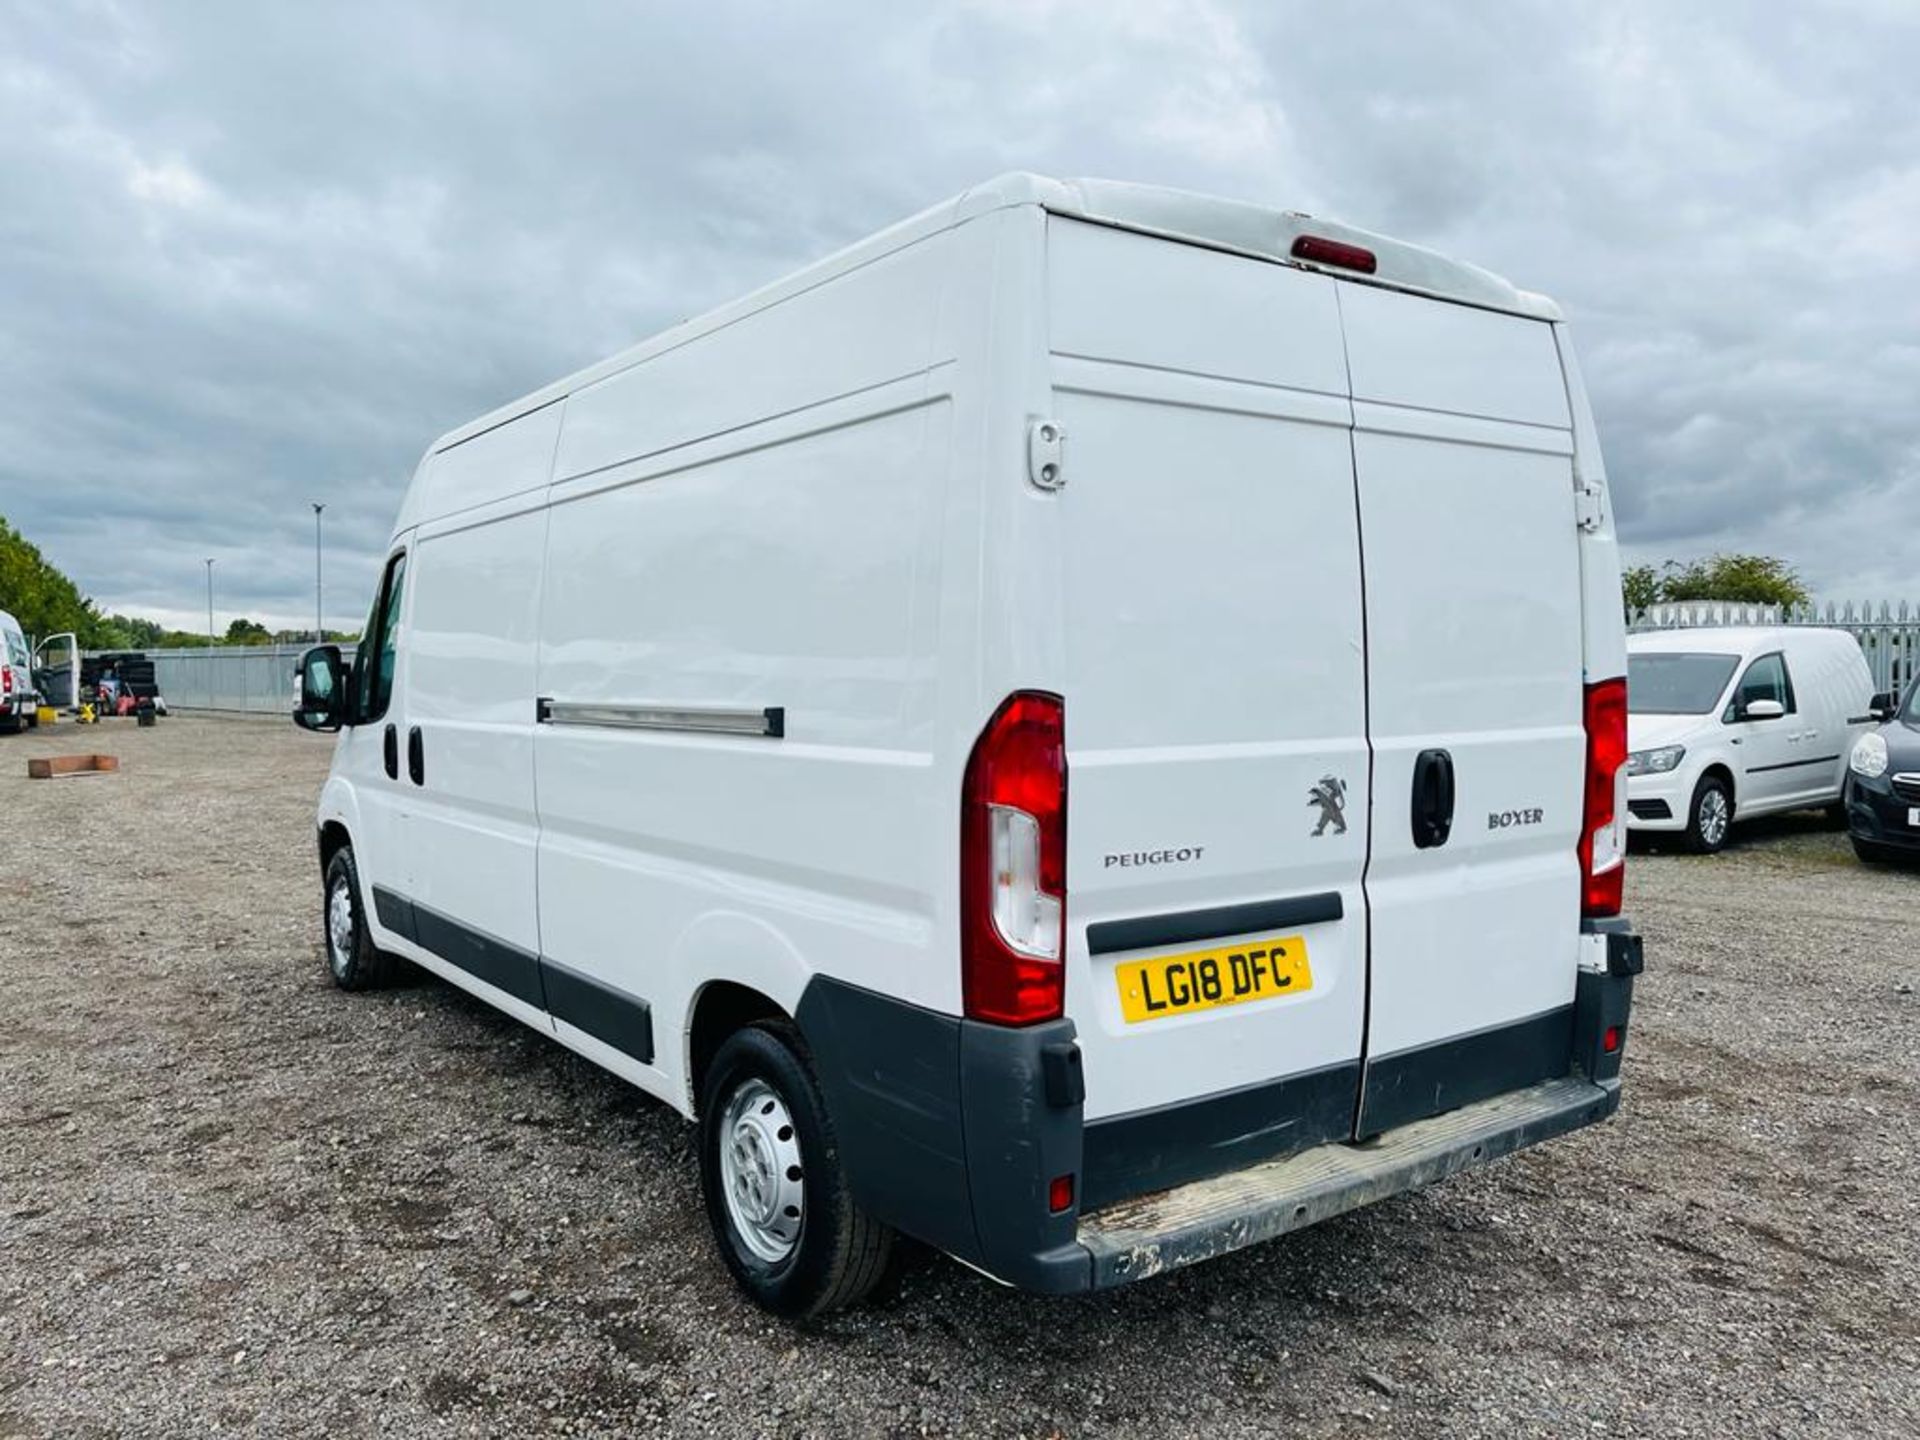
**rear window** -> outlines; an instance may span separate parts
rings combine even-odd
[[[1738,655],[1711,653],[1647,653],[1629,655],[1629,712],[1635,714],[1707,714],[1715,709],[1739,659]]]
[[[30,658],[23,636],[18,631],[6,630],[4,633],[6,657],[15,666],[25,666],[29,664]]]

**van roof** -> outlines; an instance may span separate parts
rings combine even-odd
[[[1170,188],[1098,179],[1058,180],[1020,171],[988,180],[747,295],[679,325],[486,414],[438,438],[428,453],[446,449],[652,357],[942,230],[995,210],[1027,205],[1094,223],[1170,238],[1365,283],[1542,320],[1561,318],[1551,299],[1519,289],[1498,275],[1427,249],[1332,220]],[[1374,253],[1378,265],[1373,275],[1293,257],[1292,247],[1302,235],[1357,245]]]
[[[1761,651],[1798,643],[1825,643],[1836,637],[1854,645],[1853,637],[1845,631],[1816,626],[1698,626],[1634,633],[1628,636],[1628,653],[1663,653],[1686,652],[1750,655]]]

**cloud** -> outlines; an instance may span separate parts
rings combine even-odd
[[[106,605],[189,620],[204,613],[204,558],[216,557],[216,610],[298,625],[311,613],[312,499],[327,501],[329,621],[352,624],[369,591],[406,478],[427,441],[455,424],[1009,167],[1149,180],[1332,215],[1457,253],[1558,297],[1575,322],[1631,556],[1653,559],[1744,547],[1788,556],[1827,594],[1920,593],[1920,553],[1893,522],[1920,512],[1920,246],[1920,109],[1908,100],[1920,59],[1920,21],[1904,4],[1812,4],[1758,19],[1747,5],[1489,3],[1470,7],[999,0],[939,7],[865,5],[529,6],[424,0],[412,5],[119,7],[18,3],[0,21],[0,508]]]

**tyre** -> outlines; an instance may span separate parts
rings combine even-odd
[[[39,721],[37,709],[26,712],[24,722],[27,729],[32,730],[39,728]]]
[[[1709,774],[1701,779],[1693,794],[1685,836],[1688,847],[1697,854],[1713,854],[1721,850],[1726,844],[1733,816],[1733,803],[1730,790],[1724,779]]]
[[[323,909],[323,928],[329,971],[335,983],[346,991],[363,991],[386,983],[393,973],[393,957],[375,946],[363,913],[360,882],[351,846],[342,846],[329,861],[325,874]]]
[[[866,1296],[886,1274],[895,1242],[894,1231],[865,1214],[852,1199],[840,1163],[831,1121],[797,1032],[785,1024],[763,1023],[734,1032],[716,1054],[702,1085],[699,1131],[702,1188],[708,1217],[722,1258],[742,1289],[761,1307],[785,1318],[802,1319],[849,1305]]]

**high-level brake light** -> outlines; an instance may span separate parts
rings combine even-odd
[[[1295,258],[1369,274],[1376,273],[1377,259],[1374,252],[1359,246],[1314,235],[1300,235],[1293,242],[1290,253]]]
[[[963,790],[961,865],[961,938],[965,1014],[974,1019],[1009,1025],[1030,1025],[1060,1017],[1064,1007],[1066,765],[1064,751],[1064,707],[1058,695],[1019,691],[1002,704],[977,741],[966,768]]]
[[[1591,917],[1616,916],[1622,908],[1626,844],[1627,681],[1622,677],[1586,686],[1584,701],[1586,756],[1583,821],[1578,850],[1583,889],[1582,914]]]

